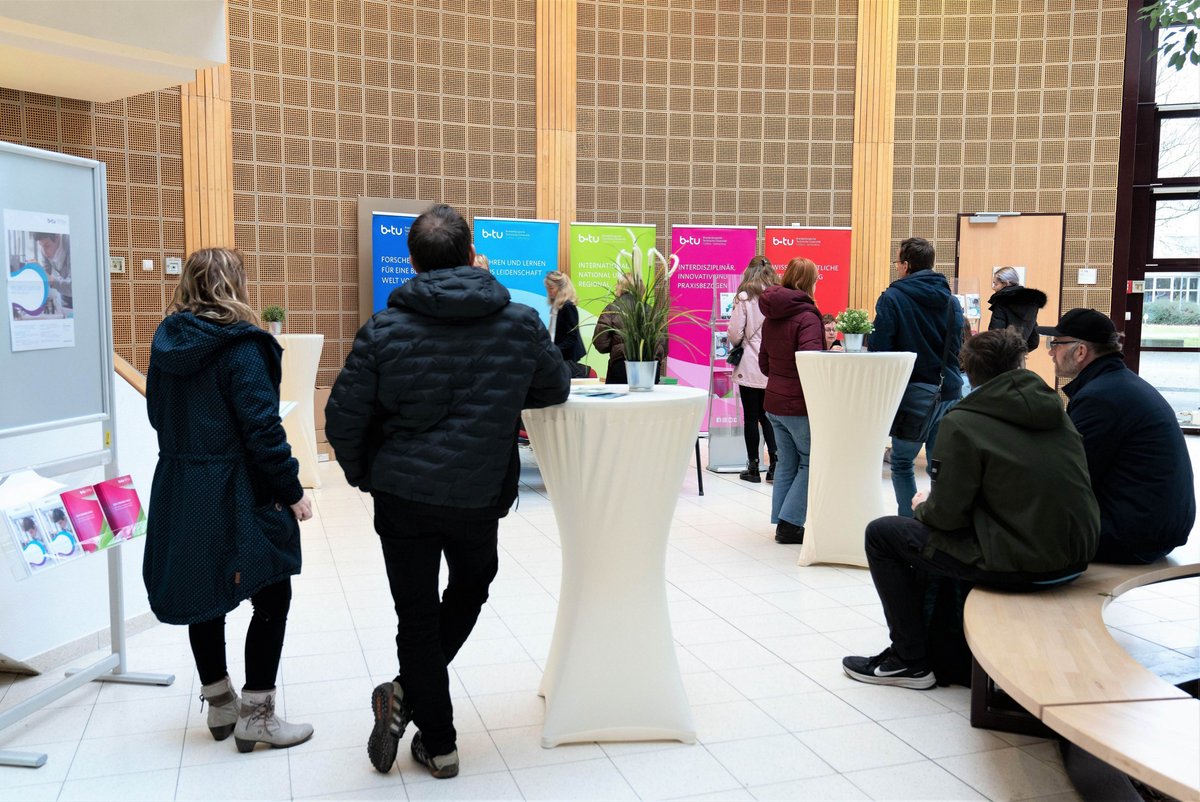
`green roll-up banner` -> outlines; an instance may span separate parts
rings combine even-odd
[[[621,251],[631,252],[635,247],[644,253],[656,245],[656,227],[652,225],[572,222],[570,226],[570,275],[579,297],[580,329],[588,354],[582,361],[596,370],[602,378],[606,373],[608,356],[594,351],[591,341],[597,319],[611,299],[617,273],[618,257]]]

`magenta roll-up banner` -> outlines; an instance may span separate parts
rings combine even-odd
[[[671,343],[666,374],[678,378],[681,385],[710,389],[710,367],[714,341],[712,321],[714,314],[714,301],[722,294],[735,287],[748,262],[756,254],[758,227],[676,226],[671,231],[671,251],[680,261],[671,280],[673,309],[691,313],[692,320],[678,320],[671,325]],[[725,388],[713,388],[720,396]],[[724,353],[717,363],[724,366]]]

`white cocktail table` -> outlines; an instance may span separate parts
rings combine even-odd
[[[831,563],[866,567],[864,544],[865,526],[873,519],[894,513],[880,490],[882,450],[917,355],[906,352],[872,353],[796,352],[796,363],[810,420],[811,440],[807,517],[799,564]]]
[[[608,399],[583,397],[579,392],[602,388],[577,388],[564,405],[522,413],[555,513],[562,547],[563,571],[556,624],[540,692],[546,701],[543,748],[571,742],[661,740],[695,741],[695,729],[679,671],[667,605],[665,566],[669,527],[707,401],[707,393],[695,388],[658,386],[652,391]],[[624,393],[625,385],[608,385],[604,388]]]

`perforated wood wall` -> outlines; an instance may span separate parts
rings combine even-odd
[[[327,337],[317,383],[334,381],[358,327],[356,203],[357,196],[439,199],[472,216],[533,217],[536,209],[535,0],[229,0],[233,134],[235,239],[249,261],[253,305],[285,305],[288,332],[319,332]]]
[[[659,248],[665,247],[669,224],[850,225],[857,0],[702,0],[686,3],[579,0],[578,65],[578,219],[654,223],[659,229]]]
[[[956,213],[981,211],[1067,212],[1062,308],[1089,306],[1108,311],[1110,304],[1127,0],[1096,0],[1062,3],[1051,0],[905,0],[900,9],[893,231],[895,242],[910,235],[925,236],[936,241],[939,269],[953,269]],[[1098,283],[1088,288],[1076,284],[1078,267],[1098,267]],[[985,300],[991,289],[979,288]]]
[[[110,250],[112,255],[126,258],[126,274],[111,275],[114,345],[117,352],[143,372],[148,368],[150,341],[176,284],[163,276],[164,258],[183,255],[184,248],[179,90],[143,94],[103,105],[0,88],[0,140],[103,161],[107,170]],[[153,259],[154,271],[142,271],[142,260]]]

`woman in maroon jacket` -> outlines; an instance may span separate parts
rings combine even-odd
[[[759,361],[762,372],[768,377],[764,408],[776,434],[778,461],[773,489],[771,522],[777,524],[775,540],[779,543],[802,543],[807,510],[808,474],[810,447],[810,432],[805,401],[796,366],[794,354],[798,351],[824,350],[824,332],[822,318],[812,296],[818,273],[816,265],[808,259],[797,257],[790,261],[779,286],[767,288],[758,299],[764,318]]]

